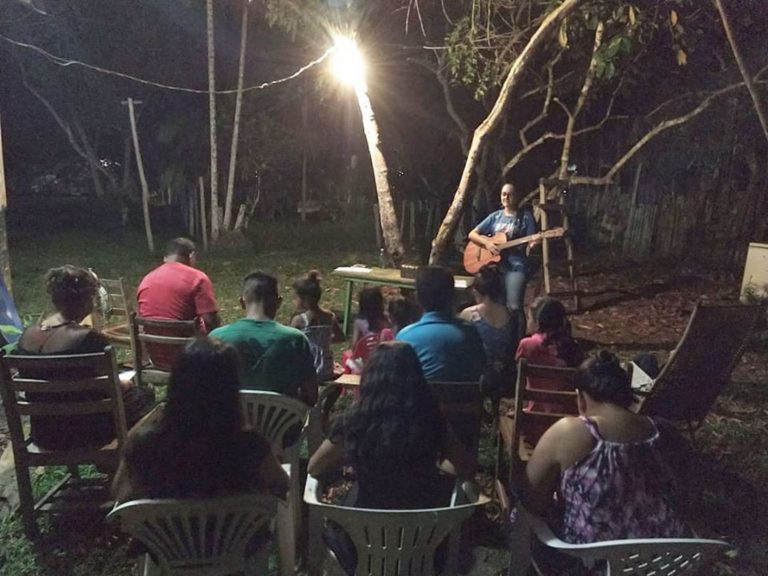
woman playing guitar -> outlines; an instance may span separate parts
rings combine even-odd
[[[495,254],[499,253],[496,243],[489,237],[501,232],[505,233],[508,240],[534,234],[539,230],[531,212],[520,208],[521,194],[516,191],[513,184],[507,183],[502,186],[500,197],[502,208],[490,214],[469,233],[469,240]],[[536,241],[504,250],[501,261],[506,298],[506,304],[513,317],[517,319],[518,327],[517,331],[520,336],[525,335],[524,298],[528,272],[527,267],[527,247],[535,245]]]

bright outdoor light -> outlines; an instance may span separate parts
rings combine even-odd
[[[357,90],[365,88],[365,62],[356,42],[352,39],[344,37],[337,37],[334,42],[335,46],[332,56],[331,65],[334,75],[345,84],[352,86]]]

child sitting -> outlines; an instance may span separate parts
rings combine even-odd
[[[386,328],[391,328],[385,312],[384,297],[379,287],[366,287],[361,290],[358,296],[359,307],[357,316],[353,325],[352,340],[353,346],[362,338],[372,333],[379,333]]]
[[[334,313],[321,307],[319,303],[322,294],[320,273],[316,270],[312,270],[303,278],[296,280],[293,284],[296,308],[302,311],[291,319],[291,326],[300,330],[307,336],[314,359],[314,364],[318,377],[321,381],[331,379],[334,374],[334,365],[331,344],[345,339]]]

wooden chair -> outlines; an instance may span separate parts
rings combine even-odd
[[[442,412],[447,422],[451,427],[459,440],[477,462],[482,425],[483,409],[483,401],[480,381],[461,382],[431,381],[429,383],[439,400]]]
[[[152,361],[151,354],[153,346],[167,355],[172,356],[181,352],[184,347],[198,336],[197,322],[193,320],[187,321],[164,320],[139,317],[135,312],[130,312],[131,335],[133,343],[134,368],[136,372],[136,384],[140,386],[149,384],[154,385],[167,385],[170,375],[170,361],[164,365],[155,365]]]
[[[149,551],[143,558],[142,575],[163,574],[167,576],[222,576],[236,574],[259,576],[268,573],[268,554],[266,549],[250,557],[248,547],[261,530],[266,528],[276,512],[277,500],[273,495],[244,494],[217,498],[188,500],[135,500],[118,505],[109,513],[108,520],[119,521],[122,530],[141,542]]]
[[[430,576],[435,575],[434,556],[438,546],[450,535],[446,566],[441,574],[456,575],[460,536],[459,525],[475,512],[476,506],[485,504],[488,500],[481,496],[468,503],[459,504],[459,494],[455,494],[454,503],[451,507],[417,510],[382,510],[353,508],[322,503],[318,480],[309,475],[304,492],[304,501],[310,506],[310,540],[308,564],[308,574],[312,576],[321,574],[327,556],[322,549],[322,531],[328,521],[335,522],[349,535],[357,551],[357,567],[356,574],[372,576]]]
[[[576,395],[571,383],[577,369],[535,365],[528,363],[525,359],[521,359],[518,364],[514,419],[511,438],[502,438],[504,444],[510,457],[510,477],[520,472],[532,453],[535,443],[531,441],[530,433],[526,440],[526,431],[544,430],[562,417],[577,414]],[[562,383],[562,390],[528,388],[528,378],[549,380]],[[527,408],[529,402],[546,403],[570,408],[569,410],[551,411],[531,410]]]
[[[665,538],[616,540],[582,544],[567,543],[557,538],[543,519],[524,512],[525,518],[538,540],[545,545],[557,551],[579,559],[588,564],[605,563],[605,576],[678,576],[684,574],[695,574],[732,547],[725,541],[694,538],[669,539]],[[534,557],[533,566],[538,576],[546,576]]]
[[[713,405],[719,394],[728,382],[732,371],[744,351],[759,320],[764,311],[764,307],[738,304],[716,305],[697,304],[693,312],[680,342],[639,405],[639,413],[662,418],[683,424],[692,434],[700,427]]]
[[[106,299],[104,308],[101,312],[103,316],[103,323],[100,330],[114,346],[132,347],[131,332],[129,318],[131,307],[126,297],[123,278],[113,279],[100,278],[99,283],[104,290]]]
[[[289,489],[286,501],[278,503],[277,518],[277,531],[280,561],[280,571],[283,576],[293,575],[296,563],[296,543],[301,525],[301,498],[299,456],[301,430],[307,418],[310,407],[297,399],[274,392],[244,390],[240,392],[244,424],[260,432],[270,442],[272,450],[276,457],[283,462],[283,468],[289,476]]]
[[[39,512],[57,513],[86,508],[94,508],[109,499],[109,478],[79,478],[77,465],[92,464],[108,469],[116,470],[127,434],[121,389],[118,378],[114,350],[108,346],[103,352],[77,355],[27,356],[10,355],[0,358],[0,391],[7,418],[13,451],[23,524],[30,537],[36,534],[35,514]],[[110,444],[96,448],[79,448],[68,450],[46,450],[33,443],[22,422],[23,417],[72,417],[93,414],[107,414],[112,416],[116,437]],[[67,466],[71,471],[41,499],[35,503],[29,469],[41,466]],[[71,400],[71,394],[90,394],[89,400]],[[93,400],[94,393],[102,393],[103,399]],[[35,399],[37,394],[45,394],[44,400]],[[58,395],[67,397],[52,400]]]

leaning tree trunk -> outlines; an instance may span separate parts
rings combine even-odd
[[[237,91],[234,115],[234,121],[230,155],[226,197],[225,204],[224,217],[222,227],[227,231],[231,229],[233,197],[239,134],[240,128],[243,94],[244,72],[244,64],[247,39],[248,13],[249,1],[243,0],[243,11],[241,25],[241,43],[240,50]]]
[[[218,161],[217,146],[216,113],[215,88],[215,46],[214,25],[213,0],[206,0],[207,32],[209,102],[210,140],[210,171],[211,193],[211,241],[218,239],[219,233],[218,181],[218,174],[217,165]]]
[[[362,121],[371,159],[377,193],[379,208],[379,217],[386,251],[393,263],[397,266],[401,263],[404,251],[391,191],[388,181],[388,168],[382,151],[378,128],[367,91],[366,86],[358,86],[356,91],[362,117]]]
[[[563,19],[581,5],[586,0],[565,0],[562,4],[550,13],[543,21],[513,64],[502,86],[498,97],[490,113],[474,132],[460,182],[450,206],[432,244],[429,262],[433,264],[444,261],[448,247],[459,223],[466,202],[470,194],[470,181],[487,139],[501,120],[508,101],[534,58],[545,48],[550,37],[556,31]]]
[[[139,143],[134,107],[134,102],[132,98],[128,98],[128,102],[129,116],[134,147],[136,160],[142,191],[142,204],[146,237],[150,254],[154,254],[154,242],[151,224],[149,202],[149,194],[148,185],[145,174],[143,164]]]
[[[754,84],[753,79],[747,69],[737,45],[730,23],[723,4],[723,0],[714,0],[721,17],[723,25],[725,31],[734,56],[744,81],[745,85],[749,92],[752,100],[754,108],[757,114],[765,136],[768,140],[768,120],[765,109],[762,104],[759,94]]]

